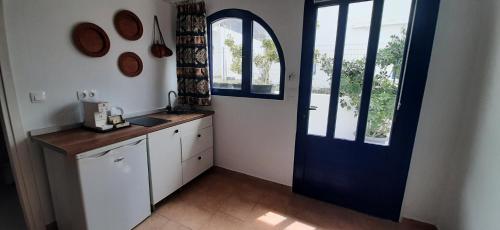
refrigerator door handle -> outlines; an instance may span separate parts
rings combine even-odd
[[[142,139],[134,143],[117,147],[118,148],[111,149],[104,152],[98,153],[94,155],[89,156],[81,158],[79,159],[95,159],[100,158],[106,155],[111,154],[112,154],[118,150],[120,150],[124,148],[133,147],[138,145],[144,142],[145,142],[146,139]]]

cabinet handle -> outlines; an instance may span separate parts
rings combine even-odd
[[[199,155],[198,160],[201,160],[203,158],[200,156]]]
[[[179,130],[175,130],[174,132],[175,134],[179,133]]]
[[[201,137],[201,134],[198,134],[197,137]]]

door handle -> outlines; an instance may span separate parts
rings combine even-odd
[[[82,158],[82,159],[87,158],[99,158],[104,156],[108,154],[112,154],[114,152],[120,149],[128,148],[131,147],[136,146],[140,144],[146,140],[144,139],[143,139],[136,142],[130,144],[117,147],[118,148],[111,149],[107,151],[103,152],[90,156]]]
[[[318,109],[318,106],[309,106],[309,110],[312,111],[314,111]]]
[[[120,157],[122,158],[118,158],[114,160],[115,163],[119,162],[125,159],[124,157]]]

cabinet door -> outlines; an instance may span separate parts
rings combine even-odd
[[[149,153],[150,173],[152,200],[153,204],[155,204],[179,188],[182,184],[181,152],[181,143],[179,130],[177,126],[157,131],[149,134],[148,135]]]

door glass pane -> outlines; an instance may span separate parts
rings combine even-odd
[[[366,133],[365,134],[365,142],[380,145],[388,145],[389,143],[396,102],[397,93],[403,60],[404,51],[406,40],[406,34],[411,7],[411,0],[385,0],[381,27],[380,38],[377,55],[375,73],[371,95],[368,116]]]
[[[252,53],[252,85],[251,89],[253,93],[264,94],[274,94],[278,95],[280,92],[280,76],[281,72],[280,65],[280,61],[277,49],[273,40],[266,30],[258,23],[254,21],[253,26]]]
[[[339,101],[337,107],[337,111],[335,133],[334,137],[340,139],[351,140],[355,140],[356,134],[358,117],[360,106],[368,44],[371,22],[373,1],[367,1],[365,2],[353,3],[349,5],[349,9],[347,21],[345,45],[344,50],[344,56],[342,64],[342,68],[339,91]]]
[[[331,89],[331,80],[333,72],[333,59],[335,51],[339,8],[338,6],[330,6],[328,7],[323,7],[318,9],[314,53],[312,81],[312,89],[310,103],[310,107],[308,125],[308,134],[312,135],[325,136],[328,122],[329,108]]]
[[[241,89],[242,73],[242,20],[234,18],[226,18],[212,23],[211,28],[212,42],[211,40],[212,52],[212,62],[213,86],[214,88],[229,89]]]

